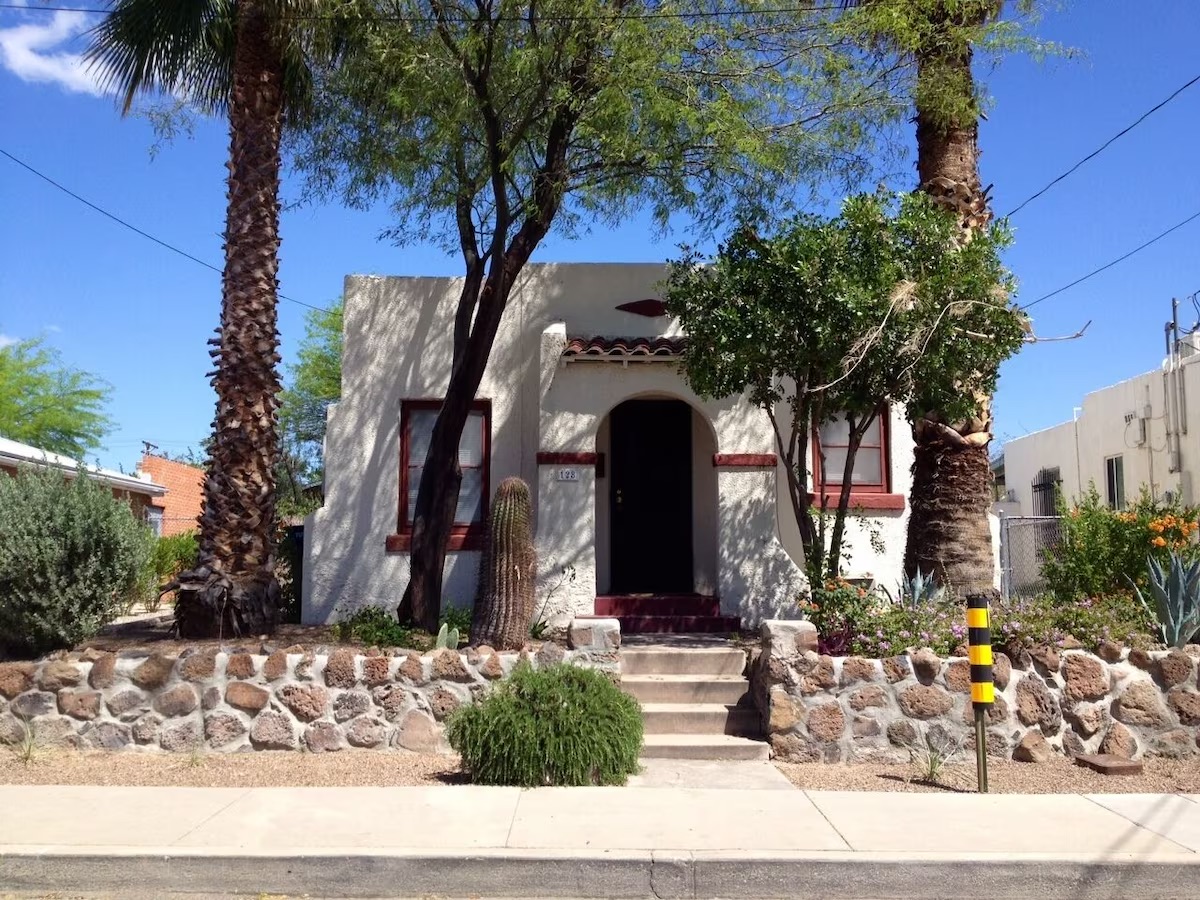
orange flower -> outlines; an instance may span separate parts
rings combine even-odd
[[[1162,547],[1166,545],[1166,541],[1163,537],[1159,536],[1154,538],[1152,542],[1154,546],[1158,547]]]

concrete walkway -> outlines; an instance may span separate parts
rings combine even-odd
[[[0,786],[0,896],[4,891],[227,892],[328,896],[722,897],[957,898],[994,894],[1012,898],[1200,897],[1200,797],[1176,795],[997,795],[810,792],[784,789],[600,788],[523,790],[481,787],[377,788],[141,788]]]

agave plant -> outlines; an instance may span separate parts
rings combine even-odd
[[[926,604],[932,604],[942,599],[945,589],[937,584],[932,573],[926,574],[918,570],[915,576],[907,580],[901,580],[897,586],[897,595],[894,599],[886,588],[883,589],[893,603],[901,603],[910,609],[916,609]]]
[[[1162,565],[1152,557],[1148,558],[1149,572],[1149,583],[1147,591],[1155,602],[1152,607],[1141,590],[1135,583],[1134,588],[1143,606],[1158,619],[1160,634],[1165,645],[1177,648],[1183,648],[1200,629],[1200,559],[1187,563],[1173,550],[1170,554],[1169,571],[1165,572]]]

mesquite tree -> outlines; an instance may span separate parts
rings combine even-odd
[[[391,201],[397,220],[389,235],[397,241],[439,239],[462,258],[464,275],[454,321],[452,362],[415,500],[411,548],[411,575],[397,614],[432,630],[438,621],[445,552],[461,482],[456,450],[517,276],[552,229],[570,236],[589,220],[617,222],[642,207],[664,226],[673,214],[704,212],[706,220],[737,203],[767,207],[798,184],[852,168],[869,154],[870,124],[894,113],[894,99],[877,73],[853,68],[816,11],[809,27],[757,0],[732,8],[719,0],[704,0],[680,14],[643,0],[360,0],[362,24],[347,64],[317,76],[317,120],[297,149],[316,193],[337,193],[352,205]],[[765,39],[772,30],[790,36],[785,43]]]
[[[933,394],[948,405],[959,401],[962,383],[973,383],[1019,347],[1024,335],[1009,299],[1013,285],[998,256],[1009,237],[1001,227],[984,230],[967,246],[960,249],[956,221],[922,195],[897,196],[882,193],[850,198],[837,219],[802,216],[768,239],[745,227],[737,231],[709,264],[692,252],[672,265],[665,295],[670,312],[678,317],[689,338],[682,364],[691,387],[703,397],[720,398],[743,394],[769,417],[788,478],[788,493],[801,535],[809,581],[818,584],[840,573],[845,522],[849,508],[854,460],[865,433],[890,403]],[[837,415],[845,418],[849,434],[842,479],[839,484],[813,483],[810,442],[814,430]]]

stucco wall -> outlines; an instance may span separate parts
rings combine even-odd
[[[1087,490],[1090,482],[1094,482],[1103,499],[1105,495],[1105,460],[1110,456],[1122,455],[1126,500],[1135,499],[1141,486],[1150,486],[1157,496],[1170,490],[1195,503],[1200,471],[1200,355],[1185,359],[1182,366],[1188,434],[1182,437],[1182,472],[1170,472],[1166,438],[1167,414],[1162,370],[1150,372],[1086,395],[1076,419],[1007,442],[1004,449],[1006,484],[1015,494],[1022,515],[1033,515],[1032,482],[1041,469],[1059,467],[1063,493],[1071,500]],[[1126,413],[1141,414],[1149,407],[1145,443],[1137,444],[1138,424],[1125,422]]]

